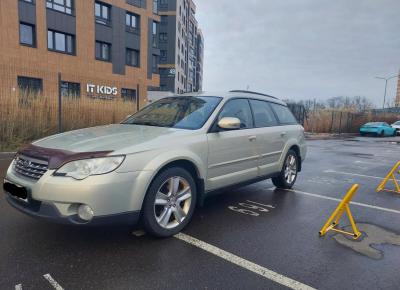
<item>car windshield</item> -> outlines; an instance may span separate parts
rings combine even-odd
[[[393,124],[395,125],[400,125],[400,121],[398,121]]]
[[[205,123],[220,102],[222,98],[218,97],[206,97],[176,96],[162,99],[144,108],[124,121],[122,124],[139,125],[185,129],[193,130],[200,129]]]

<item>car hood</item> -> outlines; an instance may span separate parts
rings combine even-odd
[[[128,151],[122,153],[129,153],[134,151],[138,151],[164,145],[171,140],[177,140],[178,137],[189,134],[190,130],[175,129],[171,128],[155,127],[136,125],[114,124],[112,125],[102,126],[77,130],[51,136],[34,142],[33,145],[41,147],[75,152],[102,151]],[[136,150],[131,149],[136,146]]]

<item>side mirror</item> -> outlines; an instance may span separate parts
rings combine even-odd
[[[241,123],[240,119],[233,117],[225,117],[218,121],[218,127],[225,130],[233,130],[240,129],[241,127]]]

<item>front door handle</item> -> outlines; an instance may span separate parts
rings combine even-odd
[[[249,141],[254,141],[258,138],[255,136],[252,136],[248,137]]]

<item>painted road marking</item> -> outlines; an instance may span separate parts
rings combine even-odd
[[[383,177],[379,177],[367,175],[358,174],[345,172],[341,172],[333,170],[325,170],[324,173],[332,173],[345,175],[349,175],[362,177],[378,179],[382,180],[385,178]],[[399,179],[398,181],[400,181]]]
[[[54,280],[52,276],[50,274],[46,274],[42,276],[52,285],[54,289],[59,290],[64,290],[58,283],[58,282]]]
[[[17,284],[19,285],[15,285],[15,290],[22,290],[23,288],[22,289],[22,284]]]
[[[303,289],[311,290],[315,289],[307,285],[282,275],[259,265],[252,262],[244,259],[231,253],[214,246],[190,236],[182,233],[180,233],[174,236],[176,238],[221,258],[229,262],[261,276],[289,288],[298,290]]]
[[[317,198],[329,200],[337,202],[341,202],[342,200],[340,199],[327,196],[320,195],[318,194],[310,193],[302,191],[290,189],[280,189],[280,190],[292,192],[301,194],[306,196],[315,197]],[[352,201],[351,204],[358,206],[374,209],[392,213],[400,214],[400,211],[398,210],[381,207],[367,204],[356,202]]]

